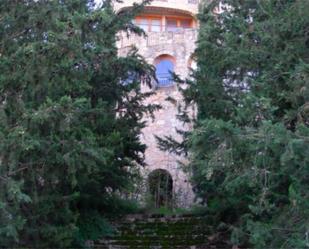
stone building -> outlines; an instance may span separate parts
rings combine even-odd
[[[197,38],[197,21],[195,17],[198,11],[198,0],[155,0],[148,6],[146,6],[142,13],[135,18],[134,22],[146,32],[147,37],[132,35],[128,37],[120,34],[118,44],[119,57],[126,55],[133,45],[137,47],[141,55],[144,56],[147,62],[155,66],[158,83],[152,88],[142,85],[142,91],[155,91],[155,94],[147,100],[152,103],[159,104],[163,107],[155,113],[155,119],[146,118],[147,124],[140,137],[147,146],[145,157],[147,165],[143,172],[149,194],[155,202],[156,206],[166,205],[172,200],[174,206],[183,207],[188,207],[194,202],[194,196],[191,185],[188,180],[188,175],[184,173],[182,163],[186,164],[185,159],[170,153],[159,150],[156,142],[155,135],[160,136],[171,135],[178,139],[182,138],[177,134],[176,129],[190,129],[176,118],[178,105],[182,103],[182,98],[177,86],[173,81],[170,72],[174,72],[183,78],[187,77],[191,67],[194,67],[193,53],[195,49],[195,42]],[[125,11],[129,11],[134,2],[138,2],[138,0],[124,0],[123,3],[115,3],[114,9],[118,12]],[[169,96],[176,100],[173,103],[166,100]]]

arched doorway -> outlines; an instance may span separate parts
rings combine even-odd
[[[173,57],[169,55],[161,55],[155,59],[156,75],[156,77],[158,81],[158,87],[162,87],[171,86],[173,83],[173,76],[172,74],[174,73],[175,61],[174,57]]]
[[[153,203],[156,208],[163,207],[171,207],[172,203],[173,195],[173,181],[172,177],[168,171],[163,169],[156,169],[150,173],[148,178],[149,190],[151,197],[151,199]]]

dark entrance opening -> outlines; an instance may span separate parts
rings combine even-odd
[[[162,169],[158,169],[153,171],[149,174],[149,179],[148,179],[150,195],[155,207],[157,208],[162,207],[171,207],[172,205],[173,191],[173,182],[172,178],[170,174],[167,170]]]

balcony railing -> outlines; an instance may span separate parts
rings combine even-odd
[[[130,34],[128,37],[126,33],[121,33],[118,37],[119,39],[117,44],[118,48],[123,48],[128,47],[134,45],[138,47],[142,45],[147,46],[151,46],[170,43],[172,44],[176,44],[180,42],[184,43],[188,42],[191,43],[196,41],[198,32],[196,28],[182,28],[178,27],[173,30],[155,31],[146,32],[146,36],[141,36],[134,34]]]
[[[157,74],[156,76],[158,81],[157,86],[158,87],[167,87],[172,86],[174,82],[171,73],[164,73],[160,74]]]
[[[142,29],[147,33],[148,32],[157,32],[157,33],[166,31],[171,32],[176,32],[190,29],[190,30],[195,29],[197,28],[193,28],[189,26],[178,26],[168,25],[146,24],[135,24]]]

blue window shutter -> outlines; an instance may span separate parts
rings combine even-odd
[[[163,59],[156,65],[156,76],[158,80],[159,86],[169,86],[173,84],[173,79],[172,74],[174,71],[174,65],[171,60]]]

